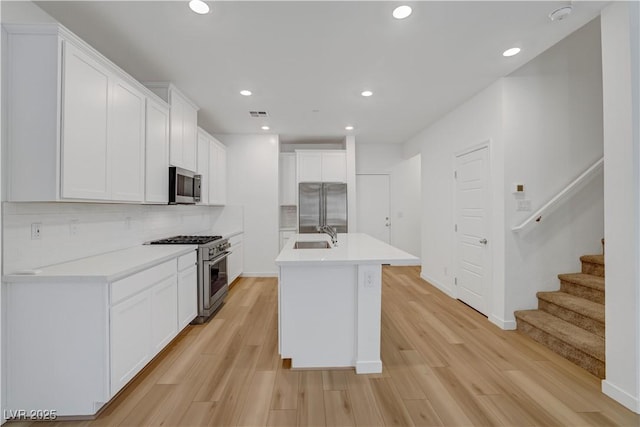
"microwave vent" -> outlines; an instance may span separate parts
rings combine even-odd
[[[256,118],[263,118],[268,116],[267,112],[265,111],[249,111],[250,116]]]

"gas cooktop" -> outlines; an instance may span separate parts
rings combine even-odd
[[[148,244],[196,244],[201,245],[209,243],[218,240],[222,239],[222,236],[192,236],[181,235],[168,238],[152,241]]]

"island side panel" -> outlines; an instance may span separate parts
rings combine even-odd
[[[357,302],[357,319],[356,368],[356,374],[382,373],[382,364],[380,356],[381,324],[381,264],[367,265],[358,265]]]
[[[356,299],[358,274],[356,265],[344,265],[340,266],[280,266],[279,296],[280,314],[280,345],[281,357],[291,359],[293,368],[318,368],[355,366],[356,341]]]

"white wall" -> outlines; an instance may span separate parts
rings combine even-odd
[[[244,206],[244,261],[243,276],[273,276],[278,272],[274,261],[279,251],[278,218],[279,213],[278,198],[278,179],[279,147],[277,135],[250,134],[246,135],[217,135],[216,137],[227,146],[227,180],[228,204]]]
[[[504,79],[503,129],[505,156],[505,268],[506,298],[503,312],[499,314],[511,327],[515,326],[513,312],[520,309],[537,308],[536,291],[560,289],[557,274],[580,271],[579,256],[589,253],[601,253],[601,239],[604,235],[604,218],[602,174],[596,177],[582,190],[567,201],[525,235],[511,232],[510,228],[526,219],[532,212],[516,212],[517,200],[509,187],[516,182],[525,184],[524,198],[531,201],[533,212],[541,207],[603,155],[602,127],[602,84],[600,44],[600,23],[596,18]]]
[[[421,250],[420,235],[421,219],[420,188],[421,184],[420,171],[420,155],[415,155],[407,160],[404,156],[404,149],[402,144],[356,144],[356,174],[388,174],[390,178],[390,211],[391,219],[390,244],[419,257]]]
[[[605,174],[605,229],[606,249],[605,253],[606,275],[606,352],[607,366],[606,379],[602,385],[603,392],[612,397],[633,411],[640,413],[640,274],[638,270],[640,257],[639,194],[640,157],[639,122],[640,111],[638,106],[639,96],[638,54],[639,47],[638,21],[640,17],[637,2],[615,2],[602,10],[602,49]]]
[[[398,163],[391,169],[391,237],[391,244],[419,258],[421,254],[421,214],[422,210],[421,203],[421,157],[419,154]]]
[[[421,239],[422,277],[451,296],[456,294],[453,286],[454,270],[454,253],[453,168],[454,154],[467,148],[490,140],[490,163],[492,170],[490,189],[492,196],[490,217],[492,225],[489,239],[493,250],[494,272],[499,272],[500,261],[503,257],[502,234],[504,222],[502,218],[503,206],[501,199],[503,193],[502,126],[502,100],[503,82],[500,80],[484,90],[431,126],[422,131],[406,143],[405,154],[421,153],[421,204],[422,208]],[[497,273],[492,280],[497,289],[503,289],[501,279]]]
[[[490,320],[505,329],[515,328],[514,310],[537,307],[536,291],[559,288],[557,274],[579,270],[579,255],[598,252],[600,239],[603,234],[603,197],[602,180],[595,179],[534,230],[524,236],[514,235],[510,229],[533,212],[516,212],[516,199],[511,193],[511,183],[524,182],[526,191],[525,197],[531,201],[534,212],[602,155],[601,87],[598,21],[582,28],[510,75],[496,82],[405,143],[404,154],[422,153],[422,277],[454,297],[457,293],[452,280],[455,274],[453,190],[453,160],[456,152],[489,140],[490,166],[490,217],[489,246],[492,256],[489,278],[493,290],[488,303]]]
[[[396,165],[404,160],[403,155],[403,148],[401,144],[356,144],[356,174],[373,174],[390,173]]]
[[[2,297],[4,290],[0,281],[0,415],[0,424],[4,424],[4,383],[4,348],[3,343],[4,339],[3,322],[3,303]],[[5,138],[5,133],[4,100],[3,93],[5,93],[4,80],[2,77],[2,71],[5,67],[4,57],[2,54],[6,48],[5,43],[5,37],[4,30],[2,30],[0,44],[0,57],[2,57],[0,68],[0,99],[0,137],[4,142]],[[0,189],[4,188],[3,187],[2,177],[4,172],[2,156],[2,150],[0,150]],[[2,242],[2,223],[3,221],[0,215],[0,242]],[[1,4],[0,7],[0,22],[2,22],[3,15]],[[0,246],[0,259],[2,259],[3,251],[1,243]],[[5,273],[0,264],[0,277]]]

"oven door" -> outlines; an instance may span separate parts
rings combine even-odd
[[[228,292],[227,256],[232,252],[227,251],[212,260],[208,260],[203,262],[203,302],[203,313],[200,313],[201,316],[210,316],[222,303],[224,298]]]

